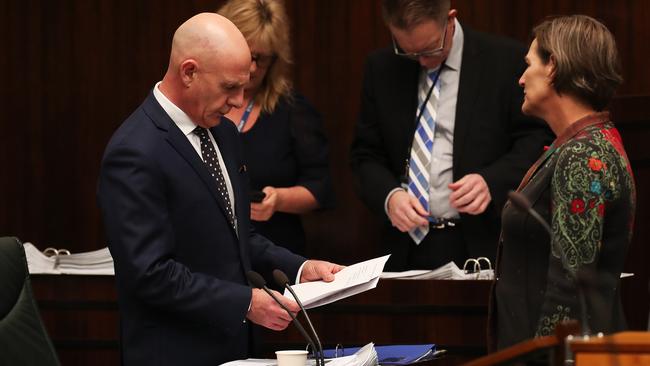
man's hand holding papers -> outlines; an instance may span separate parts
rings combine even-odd
[[[306,308],[312,308],[330,303],[368,290],[376,287],[384,267],[390,255],[385,256],[362,262],[346,267],[342,269],[334,275],[335,279],[331,282],[319,281],[298,284],[291,286]],[[284,296],[290,296],[287,289]],[[304,277],[303,273],[300,277]]]
[[[330,282],[334,280],[334,274],[335,274],[345,267],[333,263],[317,260],[308,260],[303,267],[300,280],[300,283],[314,281],[321,279],[326,282]]]

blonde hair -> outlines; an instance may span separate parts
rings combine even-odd
[[[598,111],[603,110],[611,99],[616,89],[623,81],[620,71],[620,63],[614,38],[606,26],[593,18],[583,15],[573,15],[549,19],[534,28],[533,34],[537,42],[537,54],[545,65],[552,60],[555,64],[554,68],[552,85],[558,94],[567,93],[587,103]]]
[[[284,5],[281,0],[230,0],[219,9],[217,13],[227,18],[236,25],[249,44],[254,43],[272,51],[275,57],[266,74],[259,91],[255,97],[255,103],[260,105],[263,111],[267,113],[273,112],[281,96],[289,97],[292,86],[290,78],[291,50],[289,35],[289,25]]]

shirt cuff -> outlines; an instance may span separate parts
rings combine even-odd
[[[294,284],[299,284],[300,282],[301,275],[303,268],[307,261],[305,261],[300,267],[297,273],[296,280],[295,278]]]
[[[250,312],[252,305],[252,293],[253,289],[251,287],[251,299],[249,303],[248,309],[246,313],[242,322],[245,323],[247,322],[247,318],[246,317],[249,312]]]
[[[388,202],[389,200],[395,192],[400,191],[407,191],[403,188],[401,186],[390,191],[387,196],[384,203],[384,209],[386,214],[390,219],[390,217],[388,214]]]

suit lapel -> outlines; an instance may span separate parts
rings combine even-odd
[[[403,72],[397,72],[392,75],[385,75],[393,78],[392,90],[406,90],[406,93],[400,93],[394,92],[393,96],[394,104],[394,113],[393,117],[388,119],[390,121],[400,121],[395,125],[399,128],[393,128],[397,138],[400,143],[396,146],[403,147],[397,153],[405,159],[409,159],[410,148],[416,127],[415,119],[417,115],[418,101],[418,80],[421,69],[420,65],[416,62],[399,58],[397,62],[404,63],[395,67],[395,70],[403,70]]]
[[[461,178],[456,176],[456,169],[460,166],[460,162],[462,158],[463,148],[468,132],[471,127],[471,123],[478,98],[480,85],[481,76],[484,71],[484,63],[481,62],[479,55],[481,51],[478,44],[475,39],[471,30],[464,28],[464,42],[457,101],[454,131],[453,154],[454,179]]]
[[[225,217],[227,215],[226,206],[223,200],[217,192],[216,182],[211,176],[197,152],[183,133],[162,108],[155,99],[154,94],[150,94],[144,106],[145,111],[156,125],[159,129],[167,131],[166,139],[171,146],[186,160],[199,177],[219,206]]]
[[[227,215],[226,206],[222,198],[218,193],[215,179],[210,174],[204,163],[186,137],[176,125],[172,123],[168,132],[167,139],[174,149],[189,163],[200,178],[225,215]]]

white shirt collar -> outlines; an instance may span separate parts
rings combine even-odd
[[[190,117],[177,106],[170,101],[159,89],[161,82],[160,80],[154,87],[153,92],[154,97],[164,110],[183,133],[187,136],[191,134],[197,126],[196,124],[191,121]]]
[[[445,62],[446,67],[457,71],[460,70],[461,65],[463,48],[464,44],[464,33],[462,28],[460,24],[456,18],[454,18],[455,26],[455,31],[453,36],[452,47],[448,56]]]
[[[446,68],[456,71],[459,71],[461,66],[463,48],[464,44],[464,33],[460,24],[456,18],[454,18],[455,25],[455,29],[452,40],[452,46],[444,64]],[[429,73],[438,69],[438,68],[434,69],[425,69],[426,72]]]

